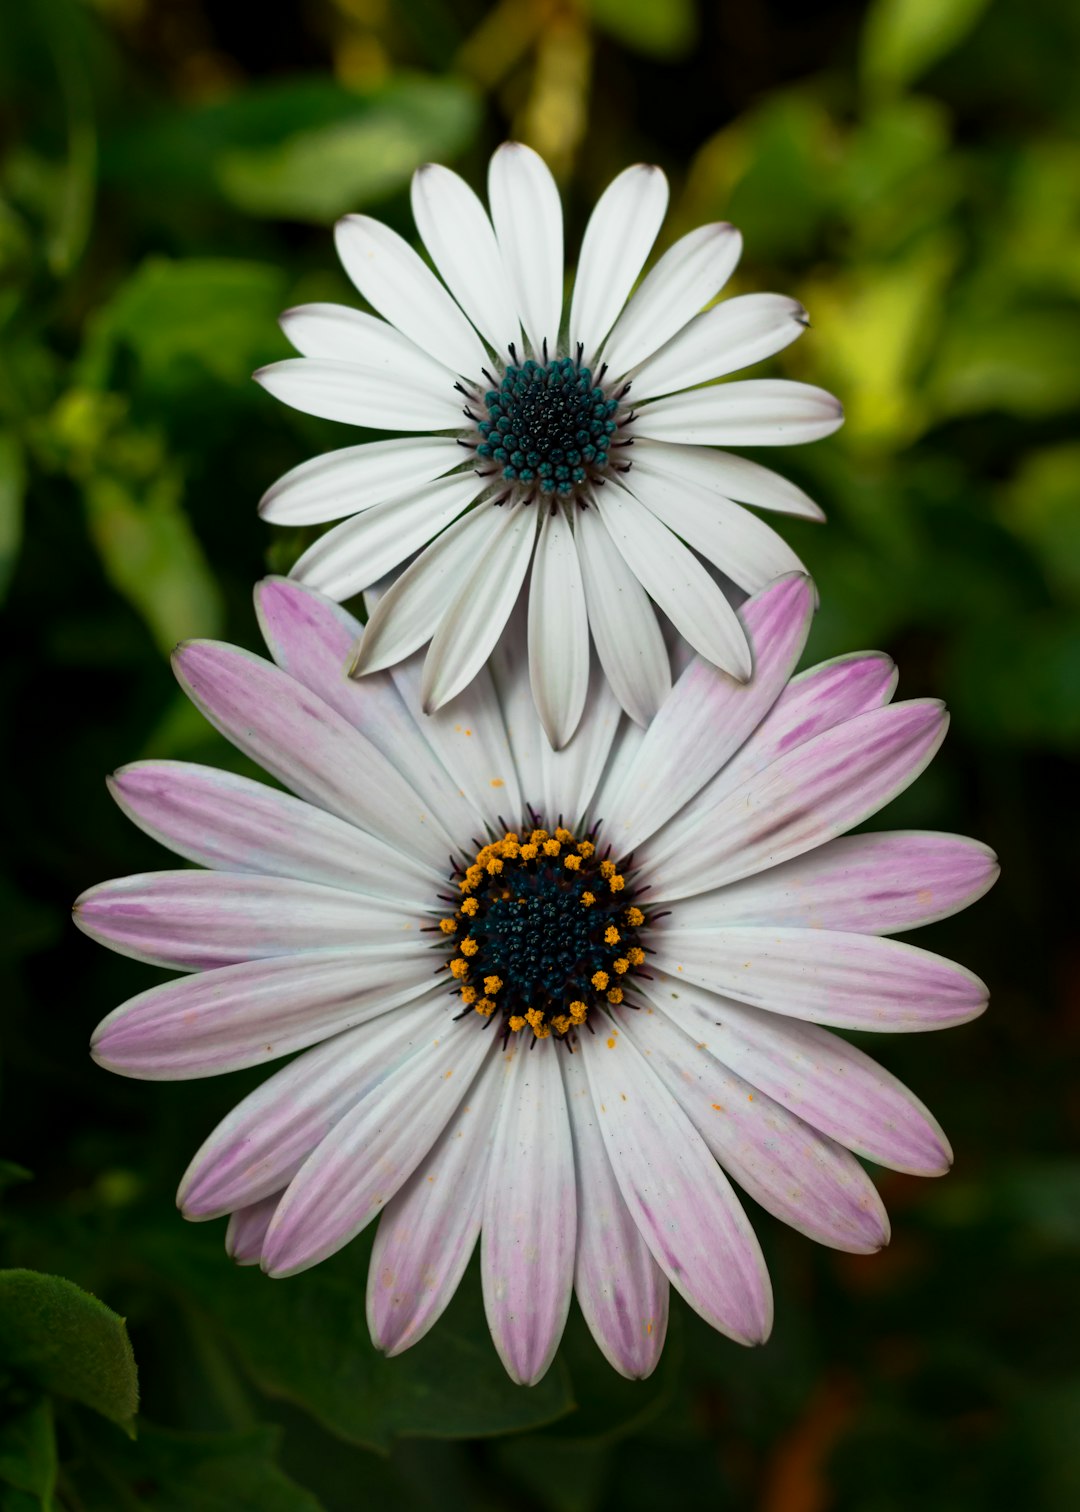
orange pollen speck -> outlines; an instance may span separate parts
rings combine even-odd
[[[588,907],[592,906],[596,901],[595,895],[590,891],[586,891],[582,893],[581,900],[583,906]]]

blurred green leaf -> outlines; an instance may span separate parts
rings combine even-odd
[[[862,62],[863,77],[871,88],[879,90],[904,87],[914,81],[961,42],[973,28],[986,8],[988,0],[874,0],[864,24]]]
[[[64,1278],[16,1268],[0,1272],[0,1361],[8,1371],[42,1390],[83,1403],[133,1434],[138,1395],[136,1367],[124,1320],[94,1297]]]
[[[1080,601],[1080,443],[1069,443],[1032,452],[1023,460],[1015,477],[1004,492],[1006,520],[1015,532],[1034,549],[1049,579],[1075,601]]]
[[[10,432],[0,431],[0,602],[4,599],[15,565],[23,533],[23,504],[26,485],[26,471],[23,450],[17,438]]]
[[[1080,309],[1064,307],[996,310],[975,305],[959,308],[947,325],[939,354],[929,376],[927,401],[939,415],[963,415],[985,410],[999,410],[1026,417],[1063,414],[1075,408],[1080,399],[1080,366],[1075,358],[1080,346]]]
[[[51,1407],[48,1398],[42,1397],[28,1407],[10,1412],[0,1423],[0,1482],[35,1499],[33,1504],[45,1512],[51,1512],[57,1473],[57,1453]],[[0,1492],[0,1506],[5,1506]]]
[[[652,0],[588,0],[588,8],[596,24],[619,41],[644,54],[667,59],[683,56],[692,47],[697,33],[697,21],[694,0],[662,0],[661,4]]]

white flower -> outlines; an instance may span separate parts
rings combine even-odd
[[[793,444],[828,436],[843,420],[839,402],[818,388],[779,379],[712,382],[778,352],[802,333],[807,317],[798,301],[755,293],[710,306],[738,262],[742,237],[727,223],[708,224],[679,239],[634,289],[666,213],[668,184],[658,167],[635,165],[619,175],[602,195],[586,228],[567,320],[563,319],[563,230],[560,197],[549,171],[533,150],[510,142],[493,154],[489,179],[490,216],[465,182],[443,166],[425,165],[413,179],[413,215],[440,280],[400,235],[368,216],[350,215],[337,224],[337,249],[351,280],[379,317],[327,303],[287,311],[282,326],[301,356],[263,368],[255,376],[269,391],[299,410],[369,428],[411,432],[408,437],[350,447],[299,465],[270,489],[260,507],[269,521],[308,525],[342,519],[299,559],[293,576],[340,601],[368,587],[419,553],[382,600],[356,661],[356,673],[385,669],[430,641],[421,687],[428,713],[460,693],[487,660],[529,575],[530,676],[537,709],[553,747],[564,745],[579,724],[589,678],[589,631],[614,694],[632,719],[647,724],[671,689],[669,662],[654,603],[701,656],[741,680],[751,673],[750,651],[738,619],[702,558],[749,593],[802,564],[781,539],[740,503],[820,519],[820,510],[803,492],[772,472],[716,446]]]
[[[275,665],[225,645],[192,642],[177,653],[178,677],[214,726],[292,792],[183,762],[139,762],[116,773],[114,795],[142,828],[200,866],[105,882],[79,899],[76,916],[84,931],[129,956],[189,973],[124,1003],[96,1031],[93,1052],[103,1065],[128,1076],[185,1080],[294,1057],[237,1105],[198,1151],[180,1188],[182,1211],[195,1220],[231,1215],[227,1244],[235,1258],[283,1277],[319,1262],[379,1218],[368,1282],[368,1315],[375,1344],[393,1354],[422,1337],[449,1304],[478,1240],[487,1319],[506,1369],[520,1382],[539,1379],[557,1348],[573,1289],[601,1350],[625,1375],[648,1375],[663,1346],[670,1284],[717,1329],[746,1344],[768,1335],[772,1307],[768,1273],[732,1180],[780,1220],[837,1249],[869,1253],[888,1241],[888,1216],[860,1158],[919,1175],[943,1174],[951,1160],[946,1136],[916,1097],[831,1028],[896,1032],[945,1028],[982,1012],[985,987],[964,968],[888,936],[950,914],[986,891],[997,871],[987,848],[961,837],[910,832],[843,835],[898,794],[932,758],[947,724],[936,700],[893,703],[894,666],[874,653],[841,658],[792,677],[810,622],[812,589],[796,576],[767,587],[741,611],[757,670],[742,686],[693,657],[646,733],[626,721],[598,675],[579,730],[563,751],[551,751],[534,716],[516,630],[450,708],[422,717],[418,657],[356,683],[342,669],[359,626],[330,601],[281,579],[260,586],[259,614]]]

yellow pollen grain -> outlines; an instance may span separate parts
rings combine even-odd
[[[623,990],[619,987],[614,987],[608,991],[606,996],[608,1003],[615,1005],[620,1004],[623,1000]]]
[[[627,921],[633,927],[640,927],[644,922],[644,915],[641,909],[635,906],[632,906],[627,909]]]
[[[484,997],[479,999],[475,1005],[475,1011],[483,1016],[488,1017],[494,1012],[496,1005],[492,998]]]
[[[622,890],[625,886],[625,878],[621,875],[617,874],[609,878],[609,886],[612,892],[617,892]]]
[[[608,1049],[615,1048],[616,1040],[614,1036],[607,1038],[606,1044]]]
[[[439,922],[439,929],[446,935],[450,935],[455,933],[457,928],[457,922],[454,918],[448,917],[444,917]]]
[[[608,973],[602,970],[598,970],[591,977],[591,983],[596,990],[601,991],[607,988],[610,979]]]
[[[602,862],[600,868],[601,875],[608,880],[615,875],[617,869],[614,863],[609,859]]]
[[[460,942],[459,948],[464,956],[470,957],[476,954],[479,949],[479,943],[469,935]]]
[[[461,913],[469,917],[475,915],[478,910],[479,904],[477,899],[473,898],[466,898],[461,905]]]
[[[629,968],[629,960],[624,957],[618,957],[613,962],[613,967],[616,973],[620,975],[624,974]],[[462,947],[464,950],[464,943]]]
[[[505,786],[505,780],[501,778],[493,778],[489,781],[492,787],[497,789]]]
[[[486,869],[488,874],[493,876],[502,872],[504,864],[502,860],[498,858],[493,858],[487,864]]]
[[[527,1011],[525,1016],[526,1020],[535,1032],[539,1026],[543,1023],[544,1017],[544,1011],[534,1008]]]
[[[627,958],[632,966],[641,966],[645,960],[645,952],[641,947],[635,946],[627,950]]]
[[[458,957],[451,960],[449,967],[452,975],[459,980],[463,979],[467,974],[469,969],[467,960],[461,957]]]
[[[572,1022],[569,1016],[565,1015],[560,1015],[552,1019],[552,1027],[561,1035],[565,1035],[569,1030]]]
[[[578,842],[577,848],[578,852],[582,857],[588,858],[594,853],[595,847],[592,842],[586,840]]]
[[[569,1011],[572,1022],[579,1025],[585,1021],[587,1014],[587,1006],[583,1000],[573,1000],[569,1006]]]
[[[613,946],[620,942],[621,937],[619,931],[613,925],[609,925],[605,932],[604,939],[606,944]]]
[[[542,1040],[551,1036],[551,1027],[545,1024],[542,1024],[538,1026],[534,1026],[533,1032],[536,1039]]]
[[[573,838],[572,832],[562,826],[558,826],[555,831],[555,838],[564,844],[570,842]]]
[[[496,994],[503,985],[502,979],[496,975],[489,975],[484,977],[484,989],[485,993],[492,996]]]
[[[519,833],[512,830],[506,830],[503,837],[505,842],[517,842],[519,839]]]
[[[526,1025],[526,1020],[523,1016],[517,1015],[513,1015],[508,1019],[508,1024],[511,1031],[515,1033],[519,1032]]]
[[[460,995],[463,1002],[466,1006],[472,1005],[475,1001],[478,995],[476,987],[467,984],[460,989]]]
[[[550,839],[544,842],[543,847],[544,853],[551,857],[559,856],[561,848],[560,842],[556,839]]]
[[[549,839],[549,833],[546,829],[540,828],[534,828],[530,834],[530,839],[532,843],[539,843]]]
[[[538,853],[538,847],[535,843],[529,842],[520,846],[520,855],[521,859],[526,861],[534,859]]]
[[[583,906],[588,907],[592,906],[596,901],[595,895],[590,891],[584,891],[581,896],[581,901]]]
[[[521,848],[519,844],[514,840],[507,840],[502,842],[502,853],[504,858],[509,859],[515,859],[519,856]]]
[[[581,865],[581,857],[574,854],[570,854],[564,857],[564,866],[570,870],[575,871],[579,869]]]

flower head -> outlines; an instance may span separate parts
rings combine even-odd
[[[878,654],[843,657],[792,677],[812,613],[810,584],[799,575],[769,585],[742,609],[756,674],[742,685],[693,658],[643,736],[596,673],[581,728],[561,753],[550,750],[532,710],[523,654],[512,637],[458,699],[423,719],[419,657],[356,683],[342,669],[360,627],[330,600],[285,579],[260,585],[258,611],[274,664],[219,643],[189,643],[176,654],[180,682],[213,724],[291,792],[186,762],[139,762],[115,774],[113,794],[140,827],[201,867],[131,877],[89,890],[75,906],[81,928],[118,951],[188,974],[123,1004],[96,1030],[93,1053],[106,1068],[134,1077],[180,1080],[289,1059],[212,1131],[180,1184],[180,1207],[193,1220],[230,1215],[227,1244],[235,1258],[282,1277],[318,1263],[379,1218],[367,1290],[372,1337],[391,1354],[420,1339],[446,1307],[479,1240],[486,1311],[497,1349],[515,1380],[537,1381],[557,1348],[573,1289],[604,1355],[628,1376],[649,1374],[663,1345],[670,1284],[718,1330],[746,1344],[766,1338],[772,1317],[768,1273],[732,1181],[780,1219],[829,1246],[866,1253],[887,1242],[889,1220],[859,1157],[910,1173],[941,1174],[951,1162],[946,1137],[918,1099],[833,1030],[918,1031],[962,1023],[984,1010],[985,987],[961,966],[888,937],[966,906],[993,882],[995,858],[974,840],[919,832],[845,834],[906,786],[930,760],[946,729],[943,708],[929,699],[893,704],[894,667]]]
[[[290,310],[282,324],[301,357],[273,364],[255,375],[271,392],[298,409],[370,428],[411,432],[405,439],[363,443],[298,466],[272,487],[261,504],[266,518],[295,525],[343,520],[300,557],[293,576],[340,601],[399,571],[356,655],[356,673],[385,669],[430,642],[420,685],[423,708],[437,710],[465,687],[489,657],[528,578],[530,677],[541,722],[556,749],[570,739],[582,714],[589,677],[589,631],[618,700],[633,719],[645,724],[670,692],[670,669],[654,603],[704,658],[742,680],[751,673],[750,647],[708,564],[750,593],[801,565],[792,551],[742,503],[820,519],[816,504],[773,472],[715,446],[788,444],[826,436],[842,422],[839,404],[821,389],[783,380],[713,381],[771,356],[802,334],[807,314],[794,299],[755,293],[712,304],[738,262],[742,238],[727,222],[703,226],[676,241],[634,289],[664,219],[669,190],[660,169],[639,164],[622,172],[604,192],[587,226],[564,324],[562,210],[552,176],[534,151],[510,142],[491,158],[489,213],[465,182],[441,165],[426,165],[413,179],[416,224],[442,282],[399,235],[368,216],[347,216],[337,227],[337,247],[347,274],[379,317],[327,303]]]

